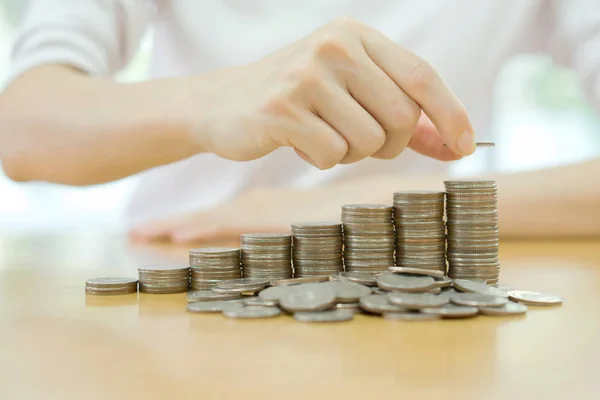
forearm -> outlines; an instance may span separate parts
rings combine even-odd
[[[470,178],[492,179],[497,182],[498,192],[499,221],[501,237],[555,237],[600,236],[600,159],[582,163],[542,170],[511,174],[495,174]],[[336,190],[339,194],[340,202],[378,202],[391,204],[394,191],[413,190],[444,189],[443,182],[448,176],[437,176],[409,177],[387,176],[372,177],[359,181],[351,181],[338,184]]]
[[[89,77],[66,67],[52,66],[30,71],[11,84],[0,98],[0,157],[6,174],[17,181],[30,181],[35,180],[77,185],[86,185],[106,182],[122,178],[153,167],[183,159],[202,150],[190,134],[189,129],[177,106],[182,104],[185,94],[184,83],[177,80],[161,80],[131,84],[122,84],[103,79]]]

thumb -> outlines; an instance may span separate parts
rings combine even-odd
[[[455,153],[446,146],[444,141],[435,126],[427,116],[422,113],[418,123],[414,130],[411,138],[409,142],[408,147],[421,154],[442,161],[453,161],[461,159],[461,155]]]

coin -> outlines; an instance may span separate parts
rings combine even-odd
[[[472,292],[491,295],[494,296],[509,297],[505,292],[496,288],[480,282],[472,280],[460,279],[453,279],[453,286],[462,292]]]
[[[505,304],[499,307],[479,307],[479,312],[484,315],[499,316],[503,316],[520,315],[524,314],[528,311],[528,307],[526,305],[510,301]]]
[[[444,277],[444,273],[442,271],[426,269],[414,268],[403,267],[397,266],[391,266],[388,268],[389,272],[419,275],[425,275],[440,278]]]
[[[284,286],[301,284],[306,283],[312,283],[325,282],[329,280],[329,276],[306,276],[308,277],[303,277],[288,279],[281,279],[273,280],[269,283],[273,286]]]
[[[242,296],[238,293],[216,293],[210,290],[200,290],[188,292],[187,297],[187,302],[201,302],[223,300],[231,300],[236,299]]]
[[[293,277],[292,260],[292,235],[285,233],[247,233],[240,236],[240,240],[242,271],[242,275],[246,278],[268,278],[269,280],[282,279],[288,279]]]
[[[220,301],[208,301],[196,302],[188,303],[187,308],[186,308],[188,312],[203,313],[210,313],[221,312],[227,307],[231,307],[233,302],[227,301],[222,300]],[[243,304],[236,303],[240,306]]]
[[[223,289],[242,289],[255,290],[263,288],[269,285],[270,281],[269,279],[251,278],[242,278],[240,279],[235,279],[223,281],[217,283],[216,287]]]
[[[287,286],[272,286],[260,291],[258,295],[259,298],[266,301],[275,301],[279,302],[282,295],[287,292],[288,288]]]
[[[269,318],[278,316],[281,314],[281,310],[276,307],[252,306],[234,305],[236,306],[228,306],[223,309],[222,312],[225,317],[231,318],[248,319]]]
[[[190,270],[188,266],[164,264],[154,264],[142,266],[138,268],[139,292],[149,294],[166,294],[183,293],[189,291],[190,277]]]
[[[306,311],[321,311],[329,308],[335,303],[336,297],[335,290],[330,286],[318,283],[306,284],[291,286],[281,296],[279,300],[280,307],[287,311],[293,312]]]
[[[360,311],[360,306],[358,302],[356,303],[341,303],[335,304],[334,309],[338,309],[351,310],[356,312]]]
[[[535,306],[548,306],[559,305],[563,303],[563,300],[559,297],[551,294],[532,291],[517,290],[513,290],[508,292],[508,297],[512,300],[523,304]]]
[[[376,274],[368,272],[341,272],[333,276],[337,278],[354,282],[368,286],[376,286]]]
[[[389,303],[409,309],[416,309],[434,307],[441,307],[449,302],[449,298],[432,294],[414,293],[392,292],[387,294]]]
[[[419,311],[426,314],[433,314],[441,316],[443,318],[464,318],[473,317],[478,314],[478,308],[469,306],[461,306],[449,303],[441,307],[433,308],[424,308]]]
[[[503,297],[492,295],[479,293],[475,293],[456,293],[450,296],[449,298],[452,303],[459,305],[467,306],[484,307],[499,307],[505,305],[508,301],[507,297]]]
[[[434,278],[429,276],[403,275],[387,272],[388,273],[383,273],[377,276],[377,285],[381,288],[393,291],[416,292],[423,292],[428,290],[434,288]]]
[[[440,288],[444,288],[452,286],[453,282],[451,281],[453,280],[448,277],[444,277],[446,276],[439,278],[434,278],[434,286]]]
[[[335,293],[337,303],[354,303],[358,301],[361,297],[367,296],[371,294],[371,289],[364,285],[358,283],[347,281],[330,281],[322,284],[327,285],[332,287]]]
[[[305,322],[336,322],[349,321],[354,318],[354,312],[350,310],[342,309],[338,309],[336,310],[315,311],[295,312],[294,315],[294,319],[298,321]]]
[[[262,306],[271,307],[279,305],[277,300],[267,300],[257,297],[250,297],[244,300],[244,304],[247,306]]]
[[[407,311],[403,312],[389,312],[383,313],[383,318],[388,320],[403,321],[426,321],[437,320],[441,318],[440,315],[423,313],[416,311]]]
[[[386,295],[378,294],[371,294],[371,295],[363,297],[359,300],[359,304],[362,309],[369,312],[373,313],[380,314],[387,312],[401,312],[406,310],[405,308],[393,304],[389,302]]]

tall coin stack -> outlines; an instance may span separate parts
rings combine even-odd
[[[182,293],[188,291],[190,275],[189,268],[177,265],[172,266],[168,265],[151,265],[138,268],[139,278],[139,292],[143,293],[162,294]]]
[[[217,282],[230,279],[241,279],[240,248],[217,247],[215,248],[200,248],[189,250],[189,264],[191,271],[191,289],[196,290],[209,289],[216,285]]]
[[[244,278],[282,279],[291,278],[293,275],[291,260],[292,234],[268,233],[250,233],[241,235],[241,248],[242,270]]]
[[[343,271],[343,244],[342,225],[338,223],[315,222],[317,223],[300,223],[292,225],[293,243],[293,255],[294,277],[303,277],[321,275],[330,275]]]
[[[422,192],[400,192],[394,193],[394,220],[396,231],[396,265],[404,267],[418,268],[441,271],[446,273],[446,234],[444,218],[444,199],[445,193],[441,191],[424,191]]]
[[[499,279],[500,266],[498,254],[499,246],[499,237],[497,199],[497,189],[495,181],[445,181],[446,195],[446,206],[448,237],[447,257],[449,264],[449,277],[469,279],[477,278],[485,280],[489,284],[497,284]]]
[[[395,237],[391,206],[376,204],[352,204],[342,206],[342,219],[344,235],[344,258],[345,270],[351,272],[380,272],[387,271],[388,267],[394,264]]]

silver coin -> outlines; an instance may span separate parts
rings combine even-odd
[[[383,289],[395,291],[414,292],[422,292],[434,288],[434,278],[429,276],[400,275],[390,272],[384,273],[377,276],[377,285]]]
[[[488,286],[487,284],[472,280],[460,279],[453,279],[453,286],[462,292],[472,292],[491,295],[494,296],[509,297],[505,292],[494,287]]]
[[[339,274],[335,275],[336,277],[368,286],[376,286],[376,275],[372,273],[364,272],[340,272]]]
[[[232,307],[232,304],[236,304],[241,307],[243,305],[240,303],[233,303],[229,301],[225,301],[221,300],[222,301],[211,301],[195,302],[187,304],[187,312],[193,312],[202,313],[221,312],[227,307]]]
[[[424,293],[428,293],[437,295],[441,293],[442,291],[443,290],[439,287],[434,287],[436,288],[430,289],[426,292]]]
[[[329,280],[328,276],[315,276],[311,277],[296,278],[288,279],[281,279],[273,280],[269,283],[273,286],[284,286],[301,284],[306,283],[310,283],[325,282]]]
[[[258,297],[263,300],[268,301],[275,301],[279,302],[283,294],[287,292],[288,288],[287,286],[273,286],[265,289],[259,292]]]
[[[403,321],[425,321],[438,320],[441,318],[440,315],[423,313],[419,312],[411,311],[407,311],[405,312],[389,312],[383,313],[383,318],[388,320]]]
[[[266,279],[246,278],[242,278],[240,279],[235,279],[223,281],[218,283],[216,287],[223,289],[251,288],[255,290],[254,288],[259,287],[264,287],[269,286],[270,280]]]
[[[433,294],[415,293],[391,292],[387,295],[390,303],[409,309],[417,309],[435,307],[440,307],[448,303],[451,300],[445,296],[438,296]]]
[[[478,314],[478,308],[469,306],[461,306],[449,303],[441,307],[433,308],[424,308],[420,310],[422,313],[439,315],[443,318],[462,318],[473,317]]]
[[[262,289],[263,288],[262,286],[254,289],[250,289],[245,287],[235,288],[222,288],[214,286],[210,288],[211,291],[218,294],[234,294],[253,293],[258,291]]]
[[[425,269],[404,267],[398,266],[391,266],[387,269],[392,272],[399,274],[403,274],[424,275],[434,277],[438,277],[440,278],[444,276],[444,272],[437,270]]]
[[[440,278],[433,278],[435,279],[434,286],[440,288],[444,288],[452,286],[452,279],[446,276],[444,276]]]
[[[551,294],[531,291],[517,290],[513,290],[508,292],[508,297],[512,300],[523,304],[535,306],[548,306],[559,305],[563,303],[563,300],[559,297]]]
[[[335,304],[334,308],[337,309],[351,310],[356,311],[360,311],[360,306],[358,302],[356,303],[341,303]]]
[[[528,311],[528,307],[526,305],[510,301],[505,304],[499,307],[479,307],[479,312],[484,315],[499,316],[503,316],[520,315],[524,314]]]
[[[291,286],[281,296],[279,301],[280,307],[287,311],[293,312],[306,311],[320,311],[330,308],[335,302],[336,298],[336,294],[333,288],[324,284],[318,283],[306,284]]]
[[[258,297],[250,297],[245,299],[244,300],[244,304],[247,306],[260,306],[271,307],[276,306],[278,305],[278,301],[274,300],[268,300],[262,299]]]
[[[278,316],[281,314],[281,310],[276,307],[250,306],[242,306],[236,305],[234,306],[228,306],[224,308],[222,312],[225,317],[232,318],[248,319],[263,318],[269,318]]]
[[[123,287],[134,286],[138,283],[137,279],[122,277],[106,277],[102,278],[96,278],[90,279],[86,281],[86,286],[95,287],[103,287],[107,288],[118,287]]]
[[[322,284],[324,285],[328,285],[332,287],[335,293],[336,297],[336,301],[339,303],[354,303],[358,301],[362,297],[367,296],[371,294],[371,289],[364,285],[355,282],[345,281],[330,281]]]
[[[359,304],[362,309],[369,312],[373,313],[380,314],[387,312],[401,312],[406,310],[405,308],[393,304],[389,302],[386,295],[378,294],[371,294],[371,295],[363,297],[359,300]]]
[[[204,302],[208,301],[229,300],[240,298],[242,296],[238,293],[216,293],[210,290],[200,290],[188,292],[187,297],[187,301],[191,303],[192,302]]]
[[[342,309],[338,309],[334,310],[316,311],[294,312],[294,319],[298,321],[305,322],[336,322],[349,321],[353,319],[355,314],[352,310]]]
[[[456,293],[450,296],[449,298],[452,303],[459,305],[467,306],[484,307],[497,307],[505,305],[508,301],[508,298],[493,295],[478,293],[470,292],[472,293]]]

